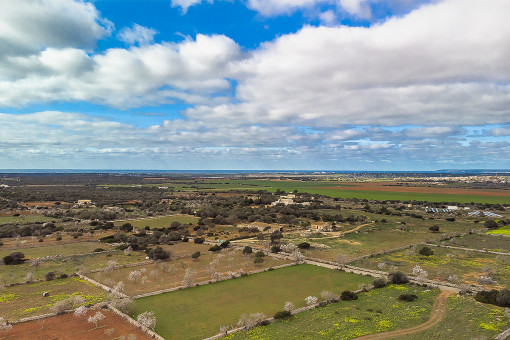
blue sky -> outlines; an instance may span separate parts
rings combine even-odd
[[[0,168],[171,169],[319,169],[342,170],[430,170],[446,168],[510,168],[510,22],[510,3],[505,0],[276,0],[21,0],[0,3],[0,128]]]

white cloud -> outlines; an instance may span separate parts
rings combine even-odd
[[[510,2],[503,0],[493,0],[489,7],[484,0],[447,0],[437,4],[424,6],[401,18],[395,18],[371,27],[305,27],[297,33],[283,36],[253,52],[252,56],[238,65],[238,77],[237,98],[240,104],[193,108],[186,113],[191,117],[208,116],[215,119],[241,118],[249,122],[285,122],[313,126],[370,125],[374,123],[391,126],[409,125],[467,125],[507,123],[510,116],[510,70],[508,66],[510,51],[507,42],[510,38],[510,22],[506,16],[510,11]]]
[[[247,5],[250,8],[266,16],[271,16],[283,14],[288,14],[298,9],[306,8],[310,8],[320,3],[331,3],[331,0],[248,0]]]
[[[346,11],[350,14],[363,18],[369,18],[371,15],[371,11],[369,5],[369,0],[339,0],[339,5]]]
[[[117,36],[118,39],[130,45],[136,45],[134,44],[142,45],[146,45],[154,43],[154,36],[159,32],[153,29],[145,27],[137,24],[135,24],[131,27],[126,27],[121,30]]]
[[[332,10],[327,10],[319,15],[319,17],[322,25],[323,24],[325,26],[331,26],[335,24],[337,19],[335,12]]]
[[[494,128],[489,131],[489,134],[492,136],[500,137],[501,136],[510,136],[510,127],[502,127],[500,128]]]
[[[36,53],[48,47],[61,48],[74,47],[90,49],[94,48],[97,40],[110,34],[113,24],[102,18],[96,8],[90,3],[81,1],[65,0],[23,0],[21,1],[0,1],[0,56],[21,55]]]
[[[171,3],[172,7],[180,7],[182,11],[183,14],[186,14],[190,6],[191,7],[202,3],[202,0],[171,0]],[[211,3],[214,1],[212,0],[207,0],[207,2]]]
[[[198,34],[195,40],[189,39],[179,43],[167,43],[148,45],[126,49],[110,49],[101,54],[89,56],[79,49],[47,49],[36,55],[28,57],[19,57],[4,64],[0,63],[0,70],[4,69],[11,79],[0,79],[0,106],[20,106],[35,102],[66,101],[88,101],[122,108],[169,103],[179,100],[189,103],[214,103],[225,102],[229,96],[230,84],[225,78],[231,75],[230,63],[240,57],[240,49],[235,42],[224,36],[207,36]]]

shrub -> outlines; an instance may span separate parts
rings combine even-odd
[[[60,275],[59,278],[61,279],[68,278],[68,275],[64,273]]]
[[[264,262],[264,258],[262,257],[255,257],[254,262],[256,264],[260,264]]]
[[[4,244],[1,240],[0,243],[0,247],[4,245]]]
[[[131,232],[133,230],[133,226],[129,223],[124,223],[124,225],[123,223],[119,229],[126,232]]]
[[[224,242],[223,242],[220,244],[221,248],[226,248],[230,245],[230,241],[226,241]]]
[[[205,240],[206,239],[198,237],[194,239],[194,243],[199,244],[203,244]]]
[[[373,280],[373,284],[374,288],[381,288],[387,285],[387,280],[383,278],[377,278]]]
[[[24,262],[25,261],[24,259],[25,255],[23,253],[19,252],[14,252],[2,258],[5,265],[16,265]]]
[[[56,274],[53,272],[49,272],[45,274],[45,280],[48,281],[54,280],[56,278]]]
[[[485,220],[484,226],[488,229],[494,229],[498,228],[498,223],[493,220],[487,220],[486,222]]]
[[[271,253],[279,253],[281,251],[281,247],[278,245],[273,245],[271,248]]]
[[[255,253],[255,257],[257,258],[261,258],[265,257],[265,255],[263,251],[258,251]]]
[[[439,232],[440,229],[439,226],[435,225],[430,227],[429,226],[429,231],[434,232]]]
[[[275,312],[274,319],[277,320],[281,320],[290,318],[292,315],[290,311],[284,310],[285,311],[280,311],[276,313]]]
[[[218,245],[215,245],[211,247],[210,246],[209,251],[216,252],[221,250],[222,248],[222,247]]]
[[[399,300],[404,301],[412,302],[418,298],[418,296],[414,294],[402,294],[399,296]]]
[[[253,251],[251,247],[249,246],[245,246],[243,250],[243,254],[246,255],[248,255],[252,253]]]
[[[496,305],[497,303],[497,298],[499,291],[494,289],[495,290],[487,291],[481,291],[476,293],[475,297],[474,297],[476,301],[483,303],[493,304]]]
[[[42,243],[44,240],[41,238],[37,241],[40,242]]]
[[[349,301],[356,300],[358,299],[358,295],[352,291],[346,290],[347,291],[343,291],[340,296],[340,299],[344,301]]]
[[[298,243],[298,248],[301,249],[308,249],[310,248],[310,244],[307,242],[303,242],[299,244]]]
[[[430,256],[434,254],[433,250],[429,247],[425,246],[423,247],[419,250],[419,254],[425,256]]]
[[[61,241],[62,240],[62,236],[57,236],[56,239],[56,241]]]
[[[102,248],[96,248],[96,250],[95,248],[93,252],[102,252],[106,250]]]
[[[496,299],[497,305],[503,307],[510,307],[510,291],[507,289],[503,289],[497,294]]]
[[[389,281],[390,282],[394,284],[404,284],[409,282],[409,280],[406,274],[400,271],[395,271],[397,272],[391,272],[388,277]]]
[[[199,251],[197,251],[195,252],[190,256],[194,259],[198,259],[200,257],[201,253]]]
[[[164,250],[160,247],[159,246],[149,251],[148,256],[151,260],[166,260],[170,258],[170,253]]]

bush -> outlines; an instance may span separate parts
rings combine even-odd
[[[40,242],[42,243],[44,240],[41,238],[37,241]]]
[[[278,245],[273,245],[271,248],[271,253],[279,253],[281,251],[281,247]]]
[[[96,248],[96,250],[95,248],[93,252],[100,252],[107,251],[105,249],[101,248]]]
[[[381,288],[387,285],[387,280],[383,278],[377,278],[373,280],[373,284],[374,288]]]
[[[404,284],[409,282],[409,280],[406,274],[400,271],[395,271],[397,272],[393,272],[389,273],[388,277],[389,281],[390,282],[394,284]]]
[[[194,243],[199,244],[203,244],[205,240],[206,239],[198,237],[194,239]]]
[[[249,246],[245,246],[243,250],[243,254],[246,255],[252,254],[253,251],[251,247]]]
[[[358,299],[358,295],[352,291],[346,290],[347,291],[343,291],[340,296],[340,299],[344,301],[349,301],[356,300]]]
[[[430,227],[429,226],[429,231],[434,232],[439,232],[440,229],[439,226],[435,225]]]
[[[155,261],[158,260],[166,260],[170,258],[170,253],[164,250],[159,246],[149,251],[148,256],[150,259]]]
[[[53,272],[49,272],[45,274],[45,280],[48,281],[54,280],[56,278],[56,274]]]
[[[276,313],[275,312],[274,319],[277,320],[282,320],[290,318],[292,315],[290,311],[284,310],[285,311],[280,311]]]
[[[507,289],[503,289],[497,294],[496,299],[497,305],[503,307],[510,307],[510,291]]]
[[[230,245],[230,241],[226,241],[224,242],[223,242],[220,244],[221,248],[226,248]]]
[[[475,296],[475,300],[482,303],[486,303],[496,305],[497,303],[497,298],[499,291],[494,289],[495,290],[487,291],[483,291],[477,292]]]
[[[430,256],[434,254],[433,250],[429,247],[425,246],[423,247],[419,250],[419,254],[425,256]]]
[[[62,279],[68,278],[68,275],[64,273],[60,275],[59,278]]]
[[[23,263],[25,261],[24,259],[25,255],[23,253],[19,252],[14,252],[2,258],[5,265],[15,265]]]
[[[402,294],[399,296],[399,300],[404,301],[412,302],[418,298],[418,296],[414,294]]]
[[[56,241],[61,241],[62,240],[62,236],[57,236],[56,239]]]
[[[4,245],[4,244],[1,240],[0,243],[0,247]]]
[[[256,264],[260,264],[264,262],[264,258],[262,257],[255,257],[254,262]]]
[[[255,253],[255,257],[257,258],[261,258],[265,257],[265,255],[263,251],[258,251]]]
[[[301,249],[308,249],[310,248],[310,244],[307,242],[303,242],[299,244],[298,243],[298,248]]]
[[[134,229],[132,225],[129,223],[124,223],[124,225],[123,223],[119,229],[126,232],[130,232]]]
[[[211,247],[210,246],[209,251],[216,252],[221,250],[222,248],[222,247],[218,245],[215,245]]]
[[[494,229],[498,228],[498,223],[493,220],[487,220],[486,222],[485,220],[484,226],[488,229]]]
[[[190,256],[194,259],[198,259],[200,257],[201,253],[198,251],[196,252],[195,252]]]

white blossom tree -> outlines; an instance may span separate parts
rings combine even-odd
[[[183,282],[184,286],[189,287],[194,283],[196,275],[196,271],[192,268],[187,268],[185,271]]]
[[[137,322],[138,322],[143,326],[152,330],[154,330],[156,325],[156,318],[153,311],[147,311],[142,313],[137,316]]]
[[[295,307],[293,303],[289,301],[287,301],[284,306],[284,310],[290,312],[295,309]]]
[[[312,305],[316,304],[318,300],[317,297],[313,296],[308,296],[305,300],[307,305]]]
[[[95,312],[97,313],[93,316],[91,316],[88,318],[88,322],[91,323],[92,323],[96,326],[94,327],[97,328],[99,322],[106,318],[104,314],[100,312]]]

